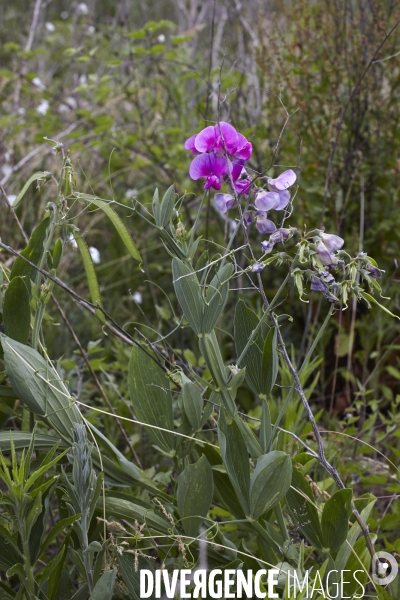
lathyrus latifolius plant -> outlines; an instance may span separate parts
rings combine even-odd
[[[55,436],[71,447],[72,479],[64,477],[64,488],[75,533],[67,539],[63,570],[68,578],[80,576],[79,598],[105,599],[111,597],[116,565],[120,569],[114,593],[139,599],[140,569],[194,567],[199,564],[223,570],[279,569],[274,597],[293,598],[288,572],[301,582],[311,567],[315,599],[325,597],[321,588],[335,594],[341,570],[359,570],[358,578],[345,583],[342,592],[346,596],[359,595],[371,580],[369,569],[375,541],[366,522],[376,500],[371,494],[355,499],[328,456],[304,387],[304,374],[333,311],[345,308],[350,297],[378,304],[372,293],[378,287],[380,272],[374,260],[362,253],[353,258],[343,250],[344,240],[321,230],[299,232],[287,223],[295,202],[290,194],[298,176],[291,168],[274,178],[247,174],[246,165],[252,154],[252,144],[228,123],[219,122],[187,140],[185,147],[195,155],[188,171],[193,180],[205,178],[204,193],[194,222],[187,226],[181,208],[185,198],[178,198],[172,185],[161,199],[155,190],[151,213],[135,199],[131,211],[156,231],[172,261],[171,269],[176,320],[169,333],[161,335],[154,326],[148,340],[142,335],[134,338],[104,309],[90,252],[82,236],[70,220],[74,203],[103,211],[113,224],[131,257],[139,262],[142,258],[124,223],[112,207],[120,203],[76,192],[72,163],[59,144],[53,144],[63,157],[60,180],[47,173],[36,174],[29,180],[56,184],[56,197],[21,254],[0,241],[0,247],[17,257],[11,270],[2,268],[7,284],[2,298],[4,363],[12,393],[22,401],[24,430],[34,418],[52,430],[52,437],[42,432],[39,444],[49,443]],[[115,414],[112,405],[100,409],[72,395],[60,373],[48,357],[43,334],[43,315],[57,288],[61,287],[97,318],[104,329],[131,348],[128,375],[130,401],[135,420]],[[328,315],[298,370],[286,350],[278,308],[286,289],[294,282],[301,299],[306,302],[309,288],[326,297]],[[126,456],[130,448],[117,448],[92,421],[96,410],[105,420],[116,419],[126,435],[122,422],[146,429],[156,452],[170,467],[170,474],[147,473]],[[57,277],[64,247],[72,235],[80,251],[92,299],[86,301]],[[287,430],[299,449],[290,455],[280,439],[280,424],[291,397],[297,394],[311,425],[311,435],[306,440]],[[230,239],[224,247],[197,234],[202,223],[206,198],[212,188],[218,191],[214,198],[217,211],[227,220],[227,212],[237,210],[236,219],[229,219]],[[239,409],[238,391],[246,385],[262,407],[256,428]],[[278,387],[280,363],[290,375],[291,386],[273,424],[269,407]],[[264,276],[275,262],[287,266],[287,274],[273,299]],[[87,538],[92,515],[110,528],[108,545],[100,527],[97,540]],[[246,302],[244,280],[261,302],[257,313]],[[105,492],[95,500],[99,491],[93,469],[104,472]],[[186,344],[195,341],[192,364],[185,360]],[[38,580],[29,581],[31,592],[44,599]],[[11,434],[23,446],[30,432]],[[82,427],[86,426],[95,445],[89,448]],[[94,583],[104,567],[101,588]],[[108,400],[95,373],[103,399]],[[25,186],[14,205],[23,200]],[[261,237],[254,241],[253,227]],[[377,585],[378,597],[386,597]],[[233,308],[232,297],[239,295]]]

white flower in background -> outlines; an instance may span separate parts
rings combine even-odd
[[[66,11],[62,11],[60,17],[64,20],[68,19],[69,15],[70,14]]]
[[[20,107],[18,110],[18,114],[23,115],[24,115],[26,111],[24,107]]]
[[[160,34],[157,38],[157,39],[160,43],[164,43],[166,39],[164,34]]]
[[[95,27],[91,25],[89,26],[88,26],[86,31],[88,35],[93,35],[95,32]]]
[[[68,240],[75,249],[78,247],[77,243],[72,233],[69,236]]]
[[[132,299],[138,304],[142,304],[143,300],[142,295],[140,292],[136,291],[132,294]]]
[[[99,264],[101,260],[100,257],[100,253],[98,249],[94,247],[90,246],[92,247],[89,247],[89,251],[93,262],[95,264]]]
[[[12,205],[13,205],[17,197],[17,196],[13,194],[9,194],[8,196],[8,200],[11,206]]]
[[[39,114],[46,115],[46,114],[48,111],[49,107],[49,103],[47,100],[43,99],[39,105],[37,106],[36,110]]]
[[[81,85],[85,85],[87,82],[87,78],[85,74],[82,74],[79,78],[79,84]]]
[[[56,28],[54,24],[50,22],[46,22],[45,24],[46,30],[50,32],[54,32]]]
[[[6,164],[1,167],[1,171],[4,176],[8,178],[13,172],[13,170],[11,166]]]
[[[58,108],[58,112],[61,114],[66,114],[70,112],[71,111],[70,107],[65,104],[60,104],[60,106]]]
[[[8,151],[6,151],[4,155],[4,161],[6,162],[10,162],[11,158],[11,153]]]
[[[69,96],[65,98],[65,103],[72,109],[76,109],[77,107],[77,102],[74,97],[70,96]]]
[[[127,190],[126,191],[125,196],[130,199],[131,198],[135,197],[138,193],[138,190],[136,189],[129,189]]]
[[[77,11],[79,14],[86,15],[89,13],[89,9],[86,3],[79,3],[77,7]]]
[[[43,91],[47,88],[46,87],[43,83],[39,77],[34,77],[32,80],[32,84],[36,86],[39,90]]]

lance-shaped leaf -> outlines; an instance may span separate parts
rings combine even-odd
[[[36,350],[19,343],[5,335],[1,335],[1,341],[4,352],[6,371],[14,391],[27,407],[31,411],[50,427],[67,443],[72,443],[72,434],[73,424],[83,422],[82,416],[67,387],[52,364],[46,361]],[[97,449],[93,450],[93,459],[97,467],[103,466],[106,474],[111,481],[113,485],[136,483],[154,492],[159,491],[156,485],[139,469],[125,458],[123,454],[115,447],[105,435],[90,423],[86,422],[94,434],[100,446],[106,449],[113,458],[114,462],[106,455],[99,456]]]
[[[111,571],[105,571],[98,581],[91,594],[88,600],[108,600],[112,598],[116,575],[117,575],[117,568],[115,568]]]
[[[257,519],[264,513],[275,505],[285,497],[290,487],[292,476],[292,463],[289,455],[283,452],[277,451],[273,451],[264,455],[257,460],[257,464],[251,479],[250,488],[250,508],[252,518]]]
[[[208,513],[213,495],[213,475],[211,467],[204,454],[196,463],[187,466],[178,477],[177,496],[177,503],[182,526],[188,536],[195,537],[199,534],[199,529]]]
[[[234,268],[232,264],[228,264],[219,269],[209,284],[206,295],[206,303],[207,305],[204,311],[203,325],[202,328],[205,333],[211,333],[222,313],[228,299],[229,287],[229,281],[233,274]]]
[[[183,312],[190,326],[198,336],[202,331],[202,326],[205,304],[201,294],[199,282],[196,275],[189,266],[177,258],[172,259],[172,270],[174,287],[177,298]]]
[[[352,491],[349,489],[342,489],[338,491],[325,503],[321,520],[322,540],[323,548],[335,553],[346,540],[349,528],[349,519],[352,513],[352,508],[351,504],[352,498]]]
[[[160,227],[165,227],[169,222],[171,218],[175,202],[175,190],[174,185],[171,185],[166,192],[162,200],[158,212],[158,219],[156,216],[156,224]]]
[[[118,566],[119,566],[124,582],[134,600],[141,600],[143,596],[140,594],[144,591],[140,589],[140,571],[143,569],[153,571],[153,566],[149,560],[139,554],[135,555],[125,552],[123,554],[117,553]],[[156,597],[153,593],[148,597],[152,600]]]
[[[13,209],[16,209],[21,201],[25,195],[31,184],[35,181],[43,182],[49,180],[52,176],[50,172],[45,171],[41,172],[37,172],[32,175],[25,184],[17,196],[13,204]]]
[[[79,231],[75,228],[73,235],[81,255],[85,271],[89,289],[92,303],[96,305],[102,306],[101,296],[96,273],[94,267],[93,261],[88,247],[84,239],[81,235]],[[96,315],[102,323],[105,323],[105,318],[104,313],[100,310],[96,308]]]
[[[175,448],[173,432],[174,427],[173,416],[173,402],[168,380],[161,368],[153,361],[151,357],[137,346],[133,345],[129,364],[128,383],[130,395],[134,411],[137,417],[142,423],[156,426],[170,431],[164,431],[152,428],[146,428],[153,441],[164,451],[170,454]]]
[[[288,491],[286,495],[286,501],[294,521],[302,533],[313,546],[320,550],[323,548],[321,526],[317,509],[314,505],[314,496],[310,485],[301,472],[297,469],[293,469],[292,478],[292,486]]]
[[[223,461],[230,480],[245,514],[249,516],[250,472],[249,459],[245,442],[238,426],[233,419],[228,419],[225,410],[221,408],[218,424],[218,437]]]
[[[183,407],[190,424],[194,430],[199,430],[201,427],[201,419],[204,402],[199,387],[193,383],[183,375],[182,377],[185,377],[182,391]]]
[[[261,332],[259,332],[255,339],[246,352],[240,366],[246,367],[246,381],[256,395],[263,393],[264,383],[263,379],[262,362],[263,350],[264,344],[261,338]],[[239,300],[236,307],[234,322],[234,336],[237,355],[240,356],[246,345],[254,329],[258,326],[259,320],[255,313],[248,307],[243,300]]]
[[[108,217],[126,248],[132,257],[139,262],[142,260],[139,252],[126,227],[117,213],[110,206],[111,202],[99,198],[88,194],[77,193],[76,196],[80,199],[87,201],[101,209],[106,215]]]
[[[272,326],[267,335],[264,344],[262,358],[262,376],[259,393],[268,399],[275,384],[278,372],[279,358],[277,348],[277,335],[276,328]]]
[[[8,336],[21,343],[26,344],[30,333],[30,302],[28,288],[23,278],[18,276],[12,279],[4,295],[3,314],[3,319],[5,328],[5,332]]]
[[[50,218],[46,216],[34,230],[27,246],[20,254],[36,265],[38,265],[41,259],[43,253],[44,245],[47,235],[47,230],[50,223]],[[31,287],[31,280],[35,280],[37,272],[35,268],[31,266],[21,258],[17,257],[11,270],[10,276],[10,280],[18,276],[23,277],[29,292]]]

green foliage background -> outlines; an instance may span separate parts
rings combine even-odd
[[[380,1],[293,2],[165,0],[73,3],[57,0],[41,8],[30,47],[29,38],[34,4],[18,1],[1,5],[0,92],[0,179],[7,196],[17,195],[33,171],[59,171],[61,162],[43,138],[60,139],[71,155],[79,191],[119,202],[118,210],[144,259],[140,269],[101,210],[75,202],[69,215],[88,243],[100,251],[101,262],[95,266],[104,308],[136,338],[158,339],[148,326],[149,322],[164,336],[177,322],[170,299],[173,292],[170,259],[157,236],[124,206],[131,207],[134,196],[150,210],[155,186],[164,191],[173,183],[183,199],[182,210],[187,230],[193,224],[201,198],[201,185],[188,179],[189,154],[183,148],[184,139],[220,117],[231,122],[253,142],[254,151],[250,167],[258,172],[278,173],[283,165],[301,168],[290,224],[302,230],[321,226],[345,238],[348,252],[367,251],[385,271],[382,285],[388,308],[398,315],[398,271],[400,228],[399,192],[400,164],[399,106],[400,56],[384,60],[398,52],[400,31],[395,30],[376,54],[377,49],[400,15],[398,2]],[[383,549],[400,553],[399,482],[380,452],[397,465],[399,457],[400,332],[397,323],[383,312],[350,302],[348,310],[335,316],[319,344],[318,355],[303,378],[307,393],[321,428],[334,433],[325,435],[330,454],[338,456],[338,465],[346,483],[362,494],[371,491],[379,497],[369,522]],[[122,342],[105,335],[98,320],[60,290],[54,290],[117,414],[128,417],[128,351]],[[89,405],[109,410],[68,331],[51,301],[44,322],[48,354],[57,360],[71,390]],[[323,299],[310,293],[307,304],[300,302],[293,287],[280,310],[294,317],[282,326],[296,364],[300,364],[329,308]],[[148,433],[127,422],[123,427],[147,475],[166,485],[173,469],[167,457],[155,454]],[[29,236],[43,217],[47,203],[54,201],[55,186],[50,182],[39,191],[32,184],[16,213]],[[87,278],[77,251],[67,243],[58,276],[83,297],[89,297]],[[209,203],[202,214],[201,233],[211,244],[225,244],[229,227]],[[131,455],[115,421],[88,409],[86,417],[126,456]],[[0,240],[21,251],[25,244],[11,214],[1,198]],[[173,338],[170,351],[186,348],[181,358],[195,368],[203,367],[194,339],[186,329]],[[281,426],[300,435],[307,435],[311,429],[296,401],[290,403]],[[263,271],[266,293],[272,297],[282,281],[283,270],[273,265]],[[261,409],[246,386],[238,392],[238,403],[252,417],[260,417]],[[274,422],[291,379],[283,366],[279,374],[282,387],[274,397],[271,411]],[[15,415],[1,405],[2,427],[19,426],[19,408]],[[324,493],[332,483],[316,469],[315,480]],[[238,298],[232,297],[221,329],[231,330],[230,311]],[[245,297],[257,312],[261,307],[251,290]],[[280,437],[280,448],[294,444],[289,434]],[[234,345],[225,339],[224,353],[231,357]],[[13,259],[2,253],[5,267],[11,267]],[[142,303],[135,303],[133,293],[140,292]],[[370,445],[355,443],[351,435]]]

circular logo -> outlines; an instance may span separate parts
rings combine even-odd
[[[397,562],[394,557],[390,554],[381,550],[380,552],[375,553],[372,559],[372,578],[375,583],[382,586],[390,584],[396,577],[398,573],[398,566]]]

